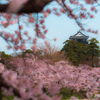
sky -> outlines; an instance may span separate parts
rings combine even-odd
[[[61,49],[63,46],[64,45],[63,42],[69,39],[69,37],[77,33],[80,29],[78,25],[76,24],[75,20],[68,18],[66,14],[63,14],[59,17],[53,14],[51,14],[45,19],[45,23],[47,30],[48,28],[48,33],[46,34],[46,38],[45,40],[49,41],[52,46],[55,45],[56,47]],[[95,18],[90,20],[90,19],[86,21],[87,25],[86,23],[86,28],[88,27],[92,29],[97,30],[99,31],[99,34],[96,35],[92,33],[84,32],[85,31],[81,32],[87,36],[89,36],[89,39],[94,38],[95,38],[100,42],[100,20],[99,22],[100,16],[100,11],[98,11],[98,12],[95,16]],[[5,42],[1,37],[0,40],[0,51],[4,51],[8,54],[14,53],[13,50],[7,50],[6,47],[7,44]],[[24,23],[20,23],[24,25],[24,30],[28,30],[28,32],[29,32],[31,36],[35,36],[34,35],[33,25],[28,25]],[[14,26],[10,26],[6,29],[3,29],[8,32],[13,32],[19,27],[16,25],[12,25]],[[42,39],[38,39],[38,45],[43,44],[44,44],[44,41]],[[28,50],[30,46],[30,45],[29,43],[27,46]],[[52,39],[56,38],[57,40],[56,42]],[[52,5],[49,5],[49,7],[52,7]],[[1,26],[2,27],[1,25],[0,30],[2,30]],[[100,47],[100,43],[99,44]]]

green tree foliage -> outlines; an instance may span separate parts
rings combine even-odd
[[[43,51],[39,49],[36,49],[38,50],[34,53],[32,50],[28,49],[26,50],[25,51],[21,53],[16,55],[16,57],[26,57],[26,54],[35,54],[33,55],[38,57],[38,58],[42,57],[42,55]],[[31,56],[30,55],[30,57],[31,57]]]
[[[93,59],[94,57],[98,57],[100,53],[99,46],[96,44],[100,43],[94,38],[93,37],[90,41],[89,39],[89,44],[88,45],[84,43],[82,43],[75,41],[71,40],[67,40],[62,44],[65,44],[61,50],[61,51],[65,51],[67,53],[66,58],[68,58],[72,63],[74,65],[78,66],[81,61],[84,60],[88,60],[89,57],[93,57],[91,58],[92,60],[92,67],[93,65]]]
[[[4,64],[6,63],[6,64],[11,60],[12,56],[7,54],[4,52],[0,52],[1,56],[0,58],[1,58],[0,62]]]
[[[89,40],[90,44],[89,42],[88,49],[88,55],[91,56],[92,64],[92,66],[94,66],[93,59],[94,61],[94,57],[99,57],[100,52],[99,47],[100,46],[96,45],[100,43],[94,38],[93,38]]]
[[[68,40],[67,40],[63,43],[65,44],[62,49],[61,51],[63,51],[67,52],[66,59],[68,57],[71,62],[72,62],[72,64],[77,66],[80,62],[80,60],[84,58],[86,54],[85,50],[86,52],[86,46],[87,48],[86,44],[77,42],[78,41]]]

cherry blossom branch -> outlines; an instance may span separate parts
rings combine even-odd
[[[21,96],[18,90],[14,88],[14,87],[7,84],[2,77],[2,74],[0,74],[0,100],[2,100],[2,96],[3,98],[2,93],[1,87],[3,87],[7,89],[10,89],[12,87],[14,95],[20,98],[21,98]],[[27,100],[33,100],[31,98]]]
[[[6,87],[4,88],[8,89],[12,87],[13,88],[13,92],[15,96],[21,97],[18,90],[11,86],[10,86],[5,82],[4,81],[3,77],[2,79],[2,74],[0,74],[0,100],[2,100],[1,87]]]
[[[16,52],[10,44],[9,42],[13,43],[11,41],[1,35],[1,32],[0,35],[10,47],[10,49],[11,47],[14,52],[15,54]]]

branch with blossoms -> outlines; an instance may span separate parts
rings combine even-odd
[[[45,35],[48,31],[45,26],[44,23],[44,19],[52,12],[50,11],[54,12],[55,15],[60,16],[60,13],[68,14],[66,15],[70,18],[76,19],[75,20],[77,24],[81,29],[82,30],[84,30],[83,24],[81,22],[80,24],[80,19],[86,19],[87,17],[94,18],[94,16],[88,12],[87,12],[85,7],[77,1],[73,0],[71,0],[68,2],[72,5],[78,6],[80,11],[79,15],[77,15],[74,13],[74,9],[72,9],[70,5],[69,7],[66,1],[67,0],[53,0],[56,1],[61,7],[60,12],[56,9],[58,8],[53,8],[53,10],[49,9],[49,8],[45,10],[43,10],[44,7],[51,2],[53,1],[51,0],[43,0],[45,1],[37,0],[23,0],[19,1],[17,0],[13,0],[9,2],[7,3],[9,4],[5,4],[9,6],[7,7],[5,7],[5,5],[0,6],[1,7],[3,7],[4,11],[8,13],[6,14],[3,13],[0,15],[5,18],[6,21],[1,21],[2,26],[5,28],[6,28],[10,25],[13,25],[17,23],[18,22],[18,16],[14,17],[14,19],[17,19],[17,20],[11,20],[11,17],[13,17],[13,14],[12,13],[23,15],[22,13],[30,14],[26,17],[29,17],[28,20],[29,23],[33,23],[35,24],[35,28],[34,31],[36,32],[35,36],[37,37],[33,38],[33,42],[31,43],[35,44],[30,48],[35,52],[37,49],[37,44],[36,46],[37,38],[38,37],[39,37],[43,39],[46,39],[46,36]],[[19,50],[20,48],[23,52],[26,48],[25,43],[29,41],[24,40],[21,33],[20,29],[21,30],[23,30],[23,26],[21,25],[18,27],[20,28],[19,32],[17,29],[15,32],[15,33],[17,36],[17,38],[15,38],[13,34],[9,34],[4,32],[1,33],[4,33],[4,37],[6,37],[6,41],[9,41],[11,38],[11,41],[14,46],[15,51]],[[41,11],[40,10],[36,10],[38,14],[39,15],[38,11],[39,12],[43,13],[41,14],[43,15],[40,19],[40,21],[37,15],[37,17],[38,19],[36,19],[32,16],[33,15],[28,13],[34,13],[34,7],[41,8],[40,5],[42,5],[42,7]],[[90,2],[89,3],[87,0],[85,1],[88,5],[89,4],[96,2],[98,2],[94,0],[90,0]],[[89,29],[86,31],[94,33],[98,34],[96,33],[98,33],[97,29],[96,31]],[[28,32],[25,32],[25,34],[31,42],[32,38],[28,36]],[[97,12],[96,8],[92,6],[91,11],[96,12]],[[11,47],[12,46],[8,46],[9,50]],[[25,13],[23,9],[25,9],[26,12]],[[17,4],[18,2],[19,4],[18,6]],[[36,20],[36,25],[35,23]],[[20,42],[21,39],[21,44]],[[2,12],[2,10],[0,11]],[[15,5],[16,4],[16,7]],[[27,12],[28,11],[30,12]],[[54,40],[55,42],[55,39]]]
[[[13,5],[15,3],[19,3],[20,5],[18,9],[19,9],[17,13],[19,14],[24,13],[37,13],[42,11],[45,6],[51,2],[55,1],[59,2],[60,1],[64,2],[66,0],[41,0],[43,1],[39,0],[22,0],[22,2],[16,2],[16,0],[13,0]],[[0,12],[6,12],[8,8],[9,10],[11,3],[7,3],[8,4],[0,4]],[[86,0],[84,1],[88,4],[94,4],[92,3],[99,1],[97,0]],[[70,0],[70,2],[71,4],[77,2],[74,0]],[[9,2],[9,0],[5,0],[8,1]],[[13,10],[12,13],[14,13]],[[98,2],[97,4],[99,5]],[[21,6],[23,7],[20,7]]]
[[[68,7],[68,3],[67,5],[66,0],[56,0],[57,2],[61,7],[60,12],[66,14],[67,12],[67,16],[70,18],[75,20],[75,21],[82,31],[92,32],[93,33],[98,34],[98,30],[95,31],[91,29],[87,29],[87,30],[82,26],[84,26],[82,22],[80,21],[83,19],[87,19],[89,17],[90,18],[94,18],[94,15],[89,13],[85,7],[84,8],[83,4],[80,4],[79,1],[70,0],[71,5],[75,5],[80,8],[72,9],[69,5]],[[93,4],[95,1],[97,4],[97,0],[88,0],[90,1],[86,0],[84,1],[88,4]],[[97,11],[96,7],[91,7],[91,11],[97,13]],[[80,15],[75,14],[74,10],[76,10],[76,9],[81,12],[78,14]]]
[[[13,92],[15,96],[21,97],[18,90],[11,86],[6,83],[2,77],[2,74],[0,74],[0,100],[2,100],[2,92],[1,87],[3,87],[7,89],[13,88]]]
[[[21,1],[13,0],[9,2],[9,3],[5,5],[1,4],[0,7],[1,11],[0,9],[0,12],[8,12],[21,14],[24,13],[30,14],[28,13],[37,13],[42,11],[44,13],[45,13],[46,16],[49,14],[50,10],[49,9],[49,13],[48,10],[45,12],[43,11],[43,8],[48,4],[53,1],[56,1],[58,4],[59,5],[62,7],[60,10],[61,13],[67,13],[68,17],[71,18],[75,19],[76,22],[79,27],[83,30],[85,30],[82,23],[79,23],[81,22],[77,20],[82,19],[87,19],[87,17],[94,18],[94,16],[88,12],[87,13],[87,9],[82,5],[84,4],[80,4],[79,1],[73,0],[71,0],[69,1],[71,5],[74,5],[79,6],[79,10],[81,10],[80,14],[79,15],[78,17],[73,11],[75,11],[70,7],[67,5],[68,1],[66,4],[66,0],[42,0],[44,1],[38,0],[23,0]],[[88,4],[93,4],[98,2],[98,0],[86,0],[84,1]],[[97,11],[96,7],[91,7],[91,11],[95,12],[96,14],[97,12]],[[97,29],[96,31],[89,29],[86,31],[91,32],[98,34],[96,33],[98,33]],[[59,16],[60,15],[59,13],[55,11],[55,14]],[[13,6],[16,4],[17,5],[18,2],[19,4],[19,6]],[[83,12],[84,10],[85,12],[85,13]]]

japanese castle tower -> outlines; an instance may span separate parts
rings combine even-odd
[[[87,38],[88,39],[90,37],[85,35],[80,31],[78,32],[74,35],[69,37],[70,40],[79,41],[77,42],[88,44]]]

